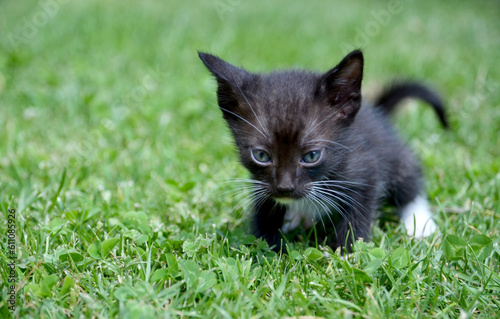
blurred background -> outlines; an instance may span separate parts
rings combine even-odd
[[[104,208],[105,213],[113,215],[118,210],[139,208],[182,225],[184,212],[191,218],[220,218],[238,223],[229,206],[220,207],[217,200],[221,179],[246,176],[237,160],[228,131],[216,105],[214,81],[197,57],[197,50],[213,53],[236,65],[260,72],[293,67],[324,71],[334,66],[352,49],[362,48],[366,60],[364,90],[367,100],[393,79],[406,78],[424,81],[438,90],[446,101],[452,125],[451,132],[443,132],[430,107],[411,104],[399,113],[396,122],[424,162],[429,180],[429,192],[434,205],[445,207],[470,207],[471,202],[480,202],[483,209],[497,209],[494,203],[498,198],[500,103],[499,92],[500,10],[499,1],[358,1],[354,2],[324,1],[307,2],[220,0],[198,1],[47,1],[0,1],[0,186],[2,202],[28,211],[34,223],[59,210]]]

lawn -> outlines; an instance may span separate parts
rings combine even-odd
[[[0,291],[0,317],[40,318],[126,318],[183,317],[206,318],[401,318],[500,318],[500,79],[500,4],[495,1],[315,1],[311,2],[219,0],[201,1],[87,1],[0,1]],[[424,81],[438,90],[446,102],[452,128],[444,131],[429,106],[409,101],[393,119],[403,137],[421,159],[425,170],[428,196],[441,233],[424,240],[410,239],[398,222],[386,217],[374,226],[372,242],[357,241],[354,254],[345,259],[306,232],[298,242],[289,243],[287,255],[274,254],[264,242],[250,235],[245,194],[235,192],[239,185],[226,181],[249,176],[239,163],[231,138],[216,104],[214,80],[198,58],[197,50],[211,52],[255,72],[296,67],[325,71],[334,66],[350,49],[363,48],[366,63],[363,89],[368,100],[393,79],[407,78]]]

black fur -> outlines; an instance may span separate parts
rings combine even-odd
[[[402,144],[388,122],[386,114],[390,113],[398,101],[405,97],[419,97],[433,105],[445,126],[447,125],[441,101],[432,91],[418,84],[395,86],[380,97],[376,107],[362,107],[361,86],[363,71],[363,56],[361,51],[353,51],[334,68],[323,74],[297,70],[274,72],[267,74],[254,74],[230,64],[210,54],[199,53],[199,57],[216,78],[218,83],[217,95],[219,105],[235,139],[242,163],[249,171],[255,183],[254,234],[265,239],[277,250],[281,250],[283,219],[288,210],[310,209],[306,215],[314,217],[325,230],[332,227],[335,232],[326,234],[332,247],[345,247],[349,252],[353,240],[361,237],[368,240],[376,210],[384,198],[390,198],[397,207],[403,207],[423,192],[421,169],[411,152]]]
[[[449,126],[442,101],[438,95],[427,87],[421,84],[413,82],[397,82],[385,90],[378,98],[375,104],[377,107],[385,113],[392,113],[399,102],[406,98],[418,98],[430,104],[434,109],[444,127],[449,129]]]

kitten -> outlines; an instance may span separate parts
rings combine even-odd
[[[442,104],[438,96],[427,88],[415,83],[402,83],[387,90],[373,106],[362,105],[361,86],[364,62],[362,52],[357,50],[347,55],[337,66],[323,74],[297,70],[272,72],[268,74],[255,74],[234,66],[213,55],[199,52],[199,57],[218,82],[217,94],[219,106],[236,142],[241,161],[251,174],[254,193],[254,210],[253,214],[254,234],[265,239],[275,251],[282,250],[282,235],[301,224],[307,228],[315,224],[325,231],[328,243],[334,248],[340,247],[350,252],[353,241],[359,238],[369,239],[372,224],[381,201],[386,197],[396,206],[409,234],[418,237],[430,236],[437,228],[433,220],[424,194],[421,169],[416,159],[397,137],[386,118],[398,102],[407,97],[418,97],[431,104],[446,128],[447,122]]]

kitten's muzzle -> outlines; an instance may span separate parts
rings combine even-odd
[[[280,197],[291,197],[295,190],[294,186],[290,185],[287,185],[285,186],[280,185],[276,187],[277,192]]]
[[[278,200],[285,200],[287,201],[294,200],[298,199],[302,197],[297,191],[294,186],[283,187],[277,186],[276,185],[276,190],[274,194],[273,193],[273,198],[277,199]]]
[[[290,189],[286,190],[276,191],[272,196],[275,201],[279,203],[284,205],[289,204],[302,198],[301,194],[293,189]]]

